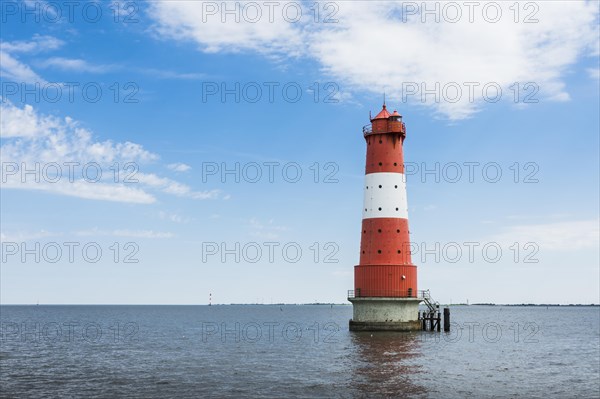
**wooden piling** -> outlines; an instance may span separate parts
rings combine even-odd
[[[450,332],[450,310],[447,306],[445,309],[444,307],[444,332]]]

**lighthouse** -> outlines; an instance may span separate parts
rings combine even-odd
[[[354,290],[348,291],[348,299],[353,305],[353,317],[349,325],[351,331],[409,331],[422,329],[419,317],[419,304],[423,299],[417,288],[417,268],[411,261],[406,187],[403,156],[403,145],[406,135],[405,125],[400,114],[396,111],[390,114],[384,102],[382,110],[363,129],[363,134],[366,141],[366,160],[360,253],[360,260],[358,265],[354,267]]]

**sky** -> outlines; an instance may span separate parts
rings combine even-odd
[[[600,303],[599,217],[599,3],[595,1],[497,2],[236,2],[162,1],[79,2],[3,1],[0,51],[1,263],[0,300],[1,304],[165,304],[346,302],[347,289],[353,289],[353,267],[358,263],[365,153],[362,129],[385,103],[402,114],[408,134],[404,146],[413,263],[418,266],[419,290],[429,289],[433,298],[443,303]]]

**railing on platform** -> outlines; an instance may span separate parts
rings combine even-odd
[[[368,124],[368,125],[363,126],[363,135],[365,136],[369,135],[373,133],[372,126],[372,124]],[[395,123],[401,123],[403,133],[404,131],[405,133],[405,126],[403,122],[392,122]]]
[[[418,291],[408,290],[362,290],[359,289],[355,290],[348,290],[348,299],[356,298],[379,297],[406,298],[416,298],[425,300],[430,298],[429,290]]]

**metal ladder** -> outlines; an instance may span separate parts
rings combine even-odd
[[[427,291],[423,291],[423,299],[431,314],[432,313],[438,311],[440,306],[439,302],[435,301],[431,298],[429,290],[425,290]]]

